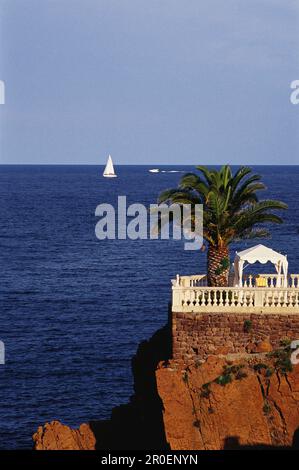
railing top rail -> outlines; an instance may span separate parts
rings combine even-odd
[[[271,274],[267,273],[253,274],[248,273],[244,273],[243,276],[244,280],[250,278],[256,279],[257,278],[269,278],[276,279],[279,277],[283,278],[285,276],[282,274],[277,274],[273,273]],[[207,274],[194,274],[192,275],[177,275],[176,279],[172,279],[172,281],[183,280],[183,281],[190,280],[203,280],[207,278]],[[294,273],[296,274],[289,273],[288,276],[289,279],[294,279],[294,278],[299,280],[299,274]]]
[[[231,291],[238,292],[251,291],[249,292],[256,291],[260,292],[265,291],[278,291],[276,290],[285,291],[291,291],[298,290],[298,288],[294,287],[222,287],[200,286],[192,286],[188,287],[179,285],[175,285],[171,287],[173,288],[171,289],[178,289],[184,291],[188,291],[192,290],[197,291]]]
[[[182,279],[201,279],[206,277],[206,275],[204,274],[198,274],[196,275],[185,275],[179,276],[181,280]]]

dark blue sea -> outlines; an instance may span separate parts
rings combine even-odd
[[[0,198],[1,220],[0,230],[1,260],[0,338],[6,346],[6,365],[0,365],[0,449],[31,448],[31,437],[39,425],[56,418],[74,427],[91,419],[108,418],[114,405],[127,402],[133,391],[130,361],[140,341],[148,338],[166,322],[168,303],[170,299],[170,279],[178,273],[187,274],[205,272],[205,253],[183,250],[183,241],[161,240],[150,241],[112,240],[99,241],[95,235],[95,209],[99,203],[117,204],[117,195],[126,195],[129,203],[138,202],[148,205],[155,202],[160,191],[177,185],[181,173],[150,174],[145,166],[117,166],[118,179],[102,179],[102,168],[94,166],[0,166]],[[289,210],[284,215],[286,224],[272,228],[272,239],[262,242],[288,255],[290,271],[299,273],[298,239],[299,235],[299,167],[268,167],[256,167],[269,188],[264,196],[283,200],[289,204]],[[243,249],[251,245],[243,242],[233,248]],[[189,171],[192,167],[180,166],[178,170]],[[266,270],[272,272],[272,266],[267,266]]]

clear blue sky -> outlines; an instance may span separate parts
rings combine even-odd
[[[295,0],[0,0],[1,17],[0,76],[6,82],[6,104],[0,107],[1,163],[103,163],[110,152],[117,164],[217,164],[221,163],[274,164],[299,164],[299,106],[290,104],[290,82],[299,78],[299,2]]]

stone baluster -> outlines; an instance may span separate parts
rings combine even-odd
[[[202,305],[201,304],[201,295],[202,295],[200,290],[198,291],[197,292],[196,297],[196,301],[195,305],[198,306]]]
[[[211,292],[212,291],[208,290],[207,303],[208,306],[211,306],[212,305],[211,300]]]
[[[242,307],[246,306],[250,304],[250,293],[247,292],[249,291],[244,290],[242,294],[243,294],[242,297]]]
[[[290,294],[290,306],[292,307],[296,307],[297,305],[296,306],[297,300],[297,295],[296,291],[292,291]]]
[[[219,292],[219,306],[223,306],[224,305],[223,300],[223,292],[221,289]]]
[[[265,307],[269,307],[269,292],[267,289],[265,292],[264,305]]]
[[[281,298],[281,294],[280,290],[274,290],[273,293],[273,300],[272,307],[280,307],[281,305],[280,306]]]
[[[285,298],[285,292],[280,291],[280,306],[282,307],[284,306]]]
[[[240,307],[241,307],[243,300],[243,292],[245,291],[239,290],[237,297],[237,306]]]
[[[276,291],[278,292],[278,297],[279,299],[278,304],[277,306],[281,307],[283,306],[283,302],[284,296],[283,292],[281,292],[281,290]]]
[[[283,306],[288,306],[290,302],[290,298],[288,294],[288,292],[286,289],[284,292],[284,302]]]
[[[228,306],[230,305],[230,301],[231,293],[230,289],[226,289],[223,296],[223,300],[224,306]]]
[[[279,291],[276,291],[277,295],[277,307],[281,307],[281,291],[277,290]]]
[[[249,297],[250,295],[249,300],[249,306],[252,307],[254,306],[254,301],[255,299],[254,292],[250,291],[252,292],[249,292]]]

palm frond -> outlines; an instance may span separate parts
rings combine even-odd
[[[209,184],[212,184],[213,182],[213,177],[210,171],[207,167],[203,166],[196,166],[196,169],[201,172],[204,176],[206,180]]]
[[[250,173],[252,172],[251,168],[245,166],[241,166],[232,177],[232,191],[234,192],[238,186],[241,180]]]
[[[179,188],[166,190],[159,196],[159,202],[183,204],[203,204],[204,208],[203,216],[204,230],[204,237],[209,244],[217,247],[238,238],[262,238],[270,233],[260,225],[269,224],[280,224],[284,220],[275,212],[287,209],[287,205],[281,201],[273,200],[259,200],[258,193],[266,188],[259,175],[253,174],[250,168],[245,166],[241,167],[233,174],[229,165],[224,165],[220,170],[210,169],[204,166],[197,166],[198,173],[188,173],[183,176],[179,184]]]
[[[240,239],[247,239],[247,240],[251,239],[255,239],[257,238],[262,239],[269,238],[271,235],[269,231],[270,230],[262,229],[257,229],[253,230],[251,229],[247,232],[245,231],[240,237]]]

